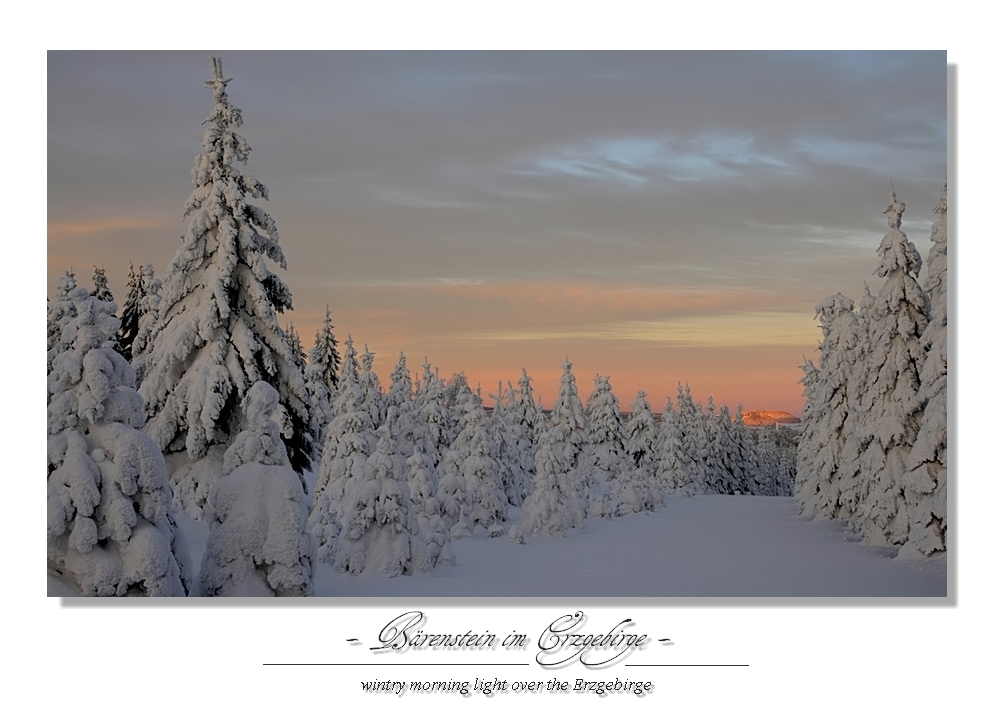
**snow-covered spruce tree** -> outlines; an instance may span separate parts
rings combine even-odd
[[[316,334],[315,344],[309,353],[310,362],[319,366],[322,373],[322,379],[331,393],[336,389],[341,363],[341,359],[336,338],[333,332],[333,327],[329,306],[327,306],[323,326]]]
[[[582,527],[588,511],[590,475],[587,471],[584,452],[589,428],[582,402],[579,397],[571,362],[565,360],[558,395],[546,429],[542,432],[536,452],[535,463],[536,472],[530,493],[523,504],[519,521],[511,531],[510,540],[522,542],[526,535],[561,535],[566,528]]]
[[[798,433],[789,429],[778,428],[774,431],[774,435],[778,451],[778,490],[780,496],[793,496],[795,485],[795,469],[797,449]]]
[[[122,308],[121,317],[121,326],[116,336],[116,348],[127,361],[131,361],[133,344],[138,334],[141,314],[141,302],[144,294],[141,276],[130,261],[126,299]]]
[[[702,460],[702,474],[705,487],[709,492],[718,493],[730,493],[723,461],[725,437],[725,433],[722,429],[720,418],[716,411],[713,397],[709,395],[706,408],[702,413],[701,420],[701,426],[704,436],[704,454]]]
[[[521,505],[529,492],[535,472],[535,454],[539,438],[546,425],[544,414],[535,400],[530,377],[525,368],[522,368],[522,374],[519,380],[517,393],[513,397],[507,416],[511,426],[512,435],[516,443],[519,467],[523,474],[522,494],[520,500],[512,503],[517,506]]]
[[[668,396],[657,431],[656,448],[656,488],[664,498],[682,493],[689,493],[691,489],[686,486],[688,468],[685,462],[682,441],[683,436],[679,426],[678,414]]]
[[[410,500],[410,492],[406,481],[399,479],[394,454],[393,434],[388,424],[379,429],[377,447],[364,466],[362,476],[345,491],[342,507],[342,530],[337,545],[336,568],[354,574],[370,573],[391,577],[429,569],[433,564],[426,555],[427,548],[425,543],[414,546],[414,539],[420,539],[419,525]],[[423,554],[414,559],[414,553]]]
[[[443,398],[444,404],[449,414],[447,419],[450,426],[448,438],[448,446],[452,445],[456,439],[462,427],[461,416],[461,410],[462,402],[471,390],[466,376],[464,372],[452,374],[448,380],[443,383]]]
[[[839,519],[852,522],[867,490],[868,480],[863,464],[866,452],[874,438],[873,428],[868,423],[868,410],[862,406],[863,397],[873,383],[875,371],[872,367],[873,356],[872,351],[873,333],[877,316],[875,312],[875,297],[871,293],[868,283],[864,282],[864,292],[858,302],[856,310],[857,324],[857,334],[854,353],[854,362],[848,378],[848,397],[850,404],[845,432],[845,440],[837,475],[840,508],[837,513]],[[796,471],[796,487],[803,481],[801,473]],[[797,464],[803,460],[797,456]]]
[[[106,271],[103,265],[94,267],[93,281],[94,289],[92,294],[100,300],[112,302],[114,301],[106,274]]]
[[[139,273],[140,285],[143,292],[139,306],[139,320],[137,332],[131,348],[131,364],[136,373],[137,386],[141,386],[144,376],[146,365],[146,352],[158,319],[158,312],[161,299],[159,292],[162,286],[161,280],[155,277],[153,268],[151,264],[142,264]]]
[[[472,530],[468,518],[469,505],[466,500],[466,488],[462,468],[465,458],[468,454],[467,445],[469,440],[459,442],[458,435],[462,429],[461,419],[464,414],[468,418],[470,413],[464,410],[463,406],[475,407],[474,396],[463,373],[453,374],[442,390],[444,406],[448,413],[447,418],[442,422],[447,424],[448,445],[439,449],[438,478],[438,496],[444,521],[454,539],[472,537]]]
[[[47,372],[51,372],[54,358],[63,351],[70,349],[73,340],[72,336],[64,337],[62,332],[65,319],[75,317],[76,313],[75,305],[71,293],[78,285],[72,272],[66,271],[57,286],[55,298],[49,301],[47,323]]]
[[[144,422],[142,401],[134,387],[134,372],[113,346],[112,340],[119,326],[114,302],[100,300],[72,282],[68,274],[60,284],[58,334],[48,378],[48,407],[47,552],[49,569],[73,580],[86,596],[184,596],[190,588],[188,552],[172,518],[172,498],[162,454],[157,445],[138,429]]]
[[[520,518],[510,530],[508,538],[514,542],[523,544],[526,536],[535,535],[550,535],[563,536],[566,529],[583,525],[586,511],[586,500],[571,480],[571,472],[565,470],[566,466],[562,454],[562,447],[555,442],[553,433],[547,429],[542,432],[536,451],[535,464],[536,471],[530,491],[521,508]]]
[[[279,406],[279,393],[265,381],[258,381],[250,389],[242,402],[247,427],[238,434],[224,454],[222,476],[211,489],[209,532],[200,572],[202,594],[208,596],[306,596],[311,593],[315,544],[306,529],[308,500],[299,477],[290,467],[279,426],[273,419]]]
[[[332,403],[333,395],[336,390],[341,360],[333,330],[329,307],[327,306],[323,327],[316,333],[314,346],[310,349],[305,370],[306,385],[309,395],[310,425],[314,441],[321,445],[326,439],[327,427],[332,417]],[[316,451],[316,455],[321,455],[321,451]]]
[[[819,370],[815,390],[817,397],[816,435],[825,443],[816,451],[816,457],[812,462],[813,475],[810,482],[800,492],[800,511],[810,518],[817,515],[828,518],[838,518],[841,506],[840,484],[844,474],[840,471],[842,455],[849,427],[854,421],[848,421],[853,402],[849,396],[849,378],[854,367],[858,330],[858,323],[853,300],[837,292],[823,300],[816,306],[816,317],[820,321],[823,337],[819,349],[820,355]]]
[[[756,468],[757,474],[755,484],[749,492],[755,495],[780,495],[779,480],[779,458],[774,433],[774,428],[761,426],[756,428],[753,434],[756,457]]]
[[[619,471],[625,454],[624,427],[621,418],[620,404],[612,389],[610,377],[597,374],[595,378],[595,387],[587,401],[585,413],[589,423],[589,432],[588,451],[591,457],[593,467],[601,473],[604,480],[609,482]]]
[[[452,433],[451,412],[445,404],[445,384],[436,371],[431,373],[429,361],[425,359],[423,366],[423,374],[422,381],[415,394],[418,422],[426,427],[429,446],[427,453],[431,456],[436,467],[440,466],[443,455],[453,440]],[[443,472],[439,470],[439,475]]]
[[[944,185],[941,197],[934,210],[938,215],[931,232],[932,245],[927,261],[927,277],[925,287],[930,303],[930,319],[921,339],[927,354],[921,371],[918,399],[923,408],[921,426],[910,453],[903,487],[910,527],[908,540],[900,551],[901,556],[929,555],[946,550],[947,534],[947,224],[947,185]]]
[[[521,457],[520,438],[524,433],[518,421],[514,416],[515,394],[511,382],[505,390],[502,383],[498,381],[497,393],[489,396],[495,402],[489,418],[490,435],[492,436],[494,454],[498,470],[498,477],[501,482],[507,503],[519,507],[525,496],[530,485],[530,480],[523,468]]]
[[[678,383],[676,423],[680,438],[679,445],[679,459],[684,492],[690,494],[698,494],[708,491],[705,475],[708,452],[708,445],[703,412],[700,405],[694,402],[689,385],[682,386]]]
[[[471,532],[479,525],[492,537],[503,535],[507,503],[494,454],[488,419],[480,395],[470,389],[463,375],[458,374],[449,385],[455,391],[453,416],[458,424],[455,440],[443,456],[439,493],[446,520],[453,528],[453,534],[456,538],[464,534],[463,526]]]
[[[644,468],[650,471],[655,471],[657,434],[655,417],[644,390],[639,390],[631,404],[631,414],[625,426],[624,435],[626,452],[633,463],[637,468]]]
[[[812,360],[803,358],[803,364],[799,367],[804,373],[799,382],[803,387],[802,395],[805,399],[802,417],[802,431],[797,450],[795,496],[799,502],[800,514],[810,517],[815,515],[815,508],[805,509],[801,503],[805,500],[812,500],[819,487],[817,483],[816,463],[820,449],[825,443],[822,437],[820,423],[822,416],[821,400],[822,396],[818,388],[819,372]]]
[[[286,340],[293,353],[293,357],[297,362],[304,375],[304,371],[307,358],[298,332],[293,323],[289,322],[286,326],[284,332]]]
[[[557,396],[549,420],[549,428],[557,433],[556,440],[562,443],[567,448],[566,453],[567,462],[575,465],[580,461],[589,439],[590,425],[582,402],[579,395],[575,376],[572,372],[572,363],[567,359],[563,364],[563,371]]]
[[[498,537],[504,534],[504,525],[508,503],[494,455],[491,436],[485,416],[472,432],[468,445],[468,454],[462,463],[461,471],[465,486],[465,499],[469,512],[468,521],[471,527],[483,527],[489,537]]]
[[[412,378],[408,368],[405,354],[401,351],[397,363],[390,375],[390,384],[389,389],[384,397],[385,417],[395,434],[397,451],[404,459],[408,458],[416,437],[416,432],[419,427]]]
[[[631,470],[625,459],[624,427],[621,418],[620,404],[612,389],[609,377],[596,374],[595,387],[587,401],[585,411],[590,425],[587,449],[588,468],[593,474],[590,491],[590,504],[588,508],[588,517],[597,518],[628,514],[642,509],[641,494],[636,490],[634,477],[624,475]]]
[[[926,355],[920,339],[928,322],[929,304],[927,297],[917,281],[921,265],[920,255],[900,227],[904,207],[890,187],[890,202],[884,211],[891,229],[883,238],[878,251],[881,260],[875,274],[885,280],[876,297],[871,366],[874,373],[870,386],[862,398],[862,409],[869,411],[864,422],[873,430],[873,441],[863,456],[862,464],[870,486],[855,524],[869,543],[896,546],[904,544],[908,538],[909,524],[903,493],[903,479],[908,469],[907,461],[921,423],[922,405],[919,397],[920,373]]]
[[[718,444],[719,465],[723,490],[726,494],[733,495],[739,493],[744,493],[743,482],[745,477],[744,464],[728,406],[723,404],[715,421]]]
[[[455,564],[455,556],[450,544],[451,536],[441,514],[441,505],[437,495],[438,481],[432,457],[426,428],[418,428],[412,454],[406,461],[407,481],[422,540],[426,543],[428,556],[432,566]]]
[[[364,404],[370,412],[373,421],[378,429],[385,421],[385,396],[382,390],[380,381],[373,368],[375,353],[371,352],[366,344],[364,348],[364,352],[361,356],[361,368],[359,383],[362,391]]]
[[[273,219],[250,200],[268,197],[264,185],[237,168],[248,159],[250,148],[236,130],[242,123],[242,112],[230,104],[219,59],[213,59],[215,77],[205,83],[213,92],[215,102],[192,173],[194,189],[185,206],[187,229],[181,246],[165,275],[158,315],[145,356],[144,378],[140,388],[149,416],[146,430],[168,457],[172,483],[183,504],[197,517],[206,503],[211,485],[221,476],[223,452],[248,423],[239,404],[254,383],[262,379],[280,392],[279,415],[286,423],[280,431],[292,468],[300,474],[310,466],[314,446],[309,431],[308,394],[300,367],[278,321],[277,314],[291,308],[291,294],[281,279],[266,266],[268,259],[285,268],[285,259]]]
[[[306,388],[309,395],[310,429],[313,440],[319,444],[314,450],[314,455],[322,456],[322,446],[326,439],[329,424],[332,418],[332,398],[330,390],[323,381],[321,367],[310,360],[305,367],[305,376]]]
[[[333,417],[329,426],[317,475],[309,521],[311,529],[317,540],[319,559],[334,564],[348,490],[365,480],[367,462],[376,445],[375,427],[368,409],[364,404],[360,385],[356,351],[350,336],[346,343],[343,373],[333,400]]]
[[[732,420],[731,430],[733,445],[740,468],[735,485],[738,493],[745,494],[749,493],[758,479],[760,464],[755,445],[756,439],[752,431],[747,426],[744,421],[742,404],[741,404]]]

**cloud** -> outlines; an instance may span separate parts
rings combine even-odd
[[[282,276],[295,295],[294,323],[304,332],[318,325],[329,302],[338,332],[383,345],[455,355],[434,363],[474,374],[463,350],[477,347],[542,356],[548,338],[560,349],[603,350],[604,373],[613,374],[614,352],[599,337],[608,336],[634,360],[653,365],[667,343],[685,355],[682,370],[727,375],[710,350],[728,359],[741,344],[768,339],[783,347],[767,364],[789,365],[792,388],[800,373],[783,353],[796,336],[806,352],[816,347],[811,313],[817,301],[836,291],[856,292],[875,267],[890,176],[907,207],[906,232],[923,252],[946,167],[946,55],[942,52],[835,53],[701,52],[226,52],[222,55],[232,101],[245,111],[243,133],[254,150],[246,170],[267,185],[272,197],[264,206],[277,222],[289,267]],[[87,270],[94,261],[143,260],[164,271],[185,228],[181,216],[211,99],[201,82],[210,74],[207,52],[52,52],[48,53],[48,190],[50,290],[66,266]],[[108,266],[113,288],[123,290],[126,270]],[[521,363],[504,358],[515,374]]]
[[[668,136],[658,137],[627,137],[594,140],[586,144],[552,148],[528,159],[515,163],[513,168],[519,173],[531,175],[560,175],[639,187],[654,179],[682,182],[703,182],[765,172],[792,173],[794,169],[791,160],[760,148],[752,134],[740,133],[709,132],[687,137]],[[790,156],[791,148],[784,151]]]
[[[85,220],[79,220],[63,222],[50,222],[47,227],[50,240],[59,240],[66,237],[94,236],[116,232],[146,230],[162,228],[164,224],[160,220],[142,219],[117,219]]]

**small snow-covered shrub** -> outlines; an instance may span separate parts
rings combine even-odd
[[[289,466],[278,424],[273,420],[280,402],[277,390],[260,380],[250,390],[243,403],[247,429],[240,432],[224,455],[223,471],[226,475],[214,484],[209,499],[209,535],[202,563],[201,582],[204,595],[211,596],[305,596],[311,593],[315,544],[307,529],[308,503],[300,477]]]
[[[289,467],[246,462],[215,483],[211,495],[210,532],[201,568],[202,594],[209,596],[306,596],[312,593],[313,542],[305,527],[307,514],[306,500],[297,474]]]

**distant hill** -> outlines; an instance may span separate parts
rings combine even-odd
[[[743,410],[743,420],[746,425],[757,426],[769,426],[781,423],[793,424],[802,422],[801,420],[789,413],[783,411],[765,410]]]

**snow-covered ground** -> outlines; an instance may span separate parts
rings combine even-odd
[[[321,564],[315,579],[316,596],[361,597],[940,597],[947,596],[946,558],[916,561],[895,559],[891,550],[869,547],[854,541],[841,524],[828,521],[808,521],[797,516],[797,500],[787,497],[750,497],[707,495],[672,499],[655,512],[612,519],[587,520],[584,530],[570,530],[564,538],[529,537],[524,545],[482,536],[452,542],[458,565],[437,568],[427,574],[387,578],[340,574]]]
[[[853,540],[841,524],[828,521],[807,521],[797,516],[797,502],[789,497],[704,496],[674,498],[656,512],[612,519],[588,520],[583,530],[571,530],[563,537],[529,537],[522,546],[503,538],[489,539],[481,531],[475,538],[453,541],[457,566],[436,568],[429,573],[391,578],[338,573],[321,563],[315,575],[315,596],[328,597],[943,597],[947,595],[946,557],[911,561],[893,558],[892,551],[866,546]],[[205,525],[189,522],[185,526],[193,561],[199,562],[208,533]],[[49,576],[49,595],[70,596],[71,590]]]

